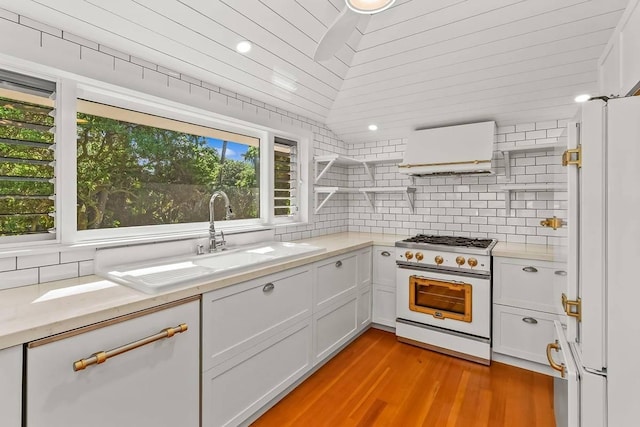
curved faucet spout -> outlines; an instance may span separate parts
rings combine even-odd
[[[213,225],[214,221],[214,202],[218,197],[222,197],[224,201],[225,205],[225,213],[226,211],[225,218],[227,220],[231,218],[232,210],[230,204],[229,198],[225,192],[221,190],[216,190],[212,195],[209,202],[209,210],[210,224]]]
[[[214,205],[215,201],[218,197],[222,197],[225,203],[225,219],[227,220],[232,217],[232,211],[229,199],[226,193],[221,190],[213,192],[209,202],[209,217],[210,221],[209,228],[209,241],[210,245],[209,250],[211,252],[217,251],[226,244],[223,233],[220,231],[220,239],[215,231],[214,214]]]

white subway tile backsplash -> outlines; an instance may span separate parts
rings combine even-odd
[[[40,283],[72,278],[78,277],[78,263],[69,263],[67,264],[61,264],[43,267],[39,267],[40,273],[40,277],[39,279]]]
[[[17,269],[23,269],[58,264],[60,263],[60,254],[57,252],[53,253],[43,254],[34,255],[22,256],[17,256]]]
[[[73,251],[65,252],[60,252],[60,263],[66,263],[82,261],[89,260],[93,260],[95,256],[95,249],[86,249],[82,250]]]
[[[93,275],[94,273],[94,262],[95,261],[92,260],[88,261],[82,261],[78,262],[78,275],[81,276]]]
[[[0,258],[0,272],[14,270],[17,268],[17,261],[16,257],[8,257],[6,258]]]
[[[422,232],[496,238],[503,241],[526,243],[553,244],[565,244],[563,235],[539,231],[539,220],[552,211],[556,216],[566,217],[566,192],[515,192],[511,194],[511,216],[505,212],[505,194],[501,187],[506,183],[562,182],[566,180],[558,153],[551,151],[511,155],[511,181],[506,180],[501,154],[495,151],[493,165],[496,174],[491,176],[478,176],[423,177],[415,179],[416,193],[416,210],[412,213],[400,199],[394,199],[395,195],[377,195],[376,214],[372,214],[370,207],[359,202],[358,196],[352,196],[349,205],[349,229],[354,231],[375,232],[415,233]],[[567,121],[559,120],[499,127],[496,136],[496,149],[502,144],[527,145],[556,142]],[[350,145],[348,155],[355,156],[365,154],[381,158],[380,148],[386,151],[394,147],[403,151],[405,140],[388,140]],[[375,169],[376,185],[410,185],[411,179],[397,173],[395,166],[382,166]],[[352,167],[349,171],[349,185],[354,186],[371,185],[362,168]],[[379,222],[374,219],[377,213],[382,213],[384,220]]]
[[[17,270],[5,272],[0,273],[0,290],[5,289],[22,286],[38,283],[38,268],[29,268],[31,269]]]

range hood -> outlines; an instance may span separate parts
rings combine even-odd
[[[495,131],[495,122],[485,122],[421,130],[415,131],[410,135],[404,155],[404,162],[397,167],[400,173],[416,176],[468,174],[492,174],[491,163]]]

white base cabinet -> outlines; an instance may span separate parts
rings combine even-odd
[[[199,299],[158,310],[154,309],[88,327],[27,344],[26,425],[30,427],[102,427],[125,426],[148,427],[199,427],[199,344],[200,338]],[[92,356],[96,352],[113,349],[180,325],[187,324],[189,329],[170,338],[161,339],[109,358],[101,364],[91,365],[82,370],[74,371],[73,362]]]
[[[0,351],[0,424],[4,427],[19,427],[23,424],[21,422],[22,392],[22,378],[23,346],[16,346],[1,350]]]
[[[492,348],[497,360],[524,368],[550,374],[555,373],[548,365],[546,355],[546,345],[554,340],[555,329],[554,321],[562,317],[561,295],[566,286],[566,265],[562,263],[502,257],[494,257],[493,262],[494,281],[493,286],[493,331]]]
[[[202,298],[202,427],[233,426],[242,424],[268,404],[273,404],[275,398],[310,371],[314,366],[326,359],[370,324],[372,308],[371,269],[371,249],[367,248],[323,260],[311,265],[300,267],[204,294]]]
[[[373,308],[372,319],[373,323],[390,327],[395,329],[396,319],[396,276],[395,247],[391,247],[375,246],[373,250]]]
[[[253,347],[244,354],[220,364],[204,373],[202,389],[203,403],[202,426],[237,426],[304,375],[312,366],[311,321],[307,319],[294,326],[279,333]]]

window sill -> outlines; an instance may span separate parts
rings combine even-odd
[[[67,244],[43,241],[26,243],[19,245],[13,245],[4,247],[0,246],[0,258],[45,254],[55,252],[68,252],[91,249],[105,248],[176,241],[198,239],[208,239],[209,235],[207,229],[198,229],[200,230],[131,236],[121,237],[88,239]],[[223,227],[220,223],[217,229],[222,231],[228,236],[239,234],[272,230],[276,226],[259,224]]]

